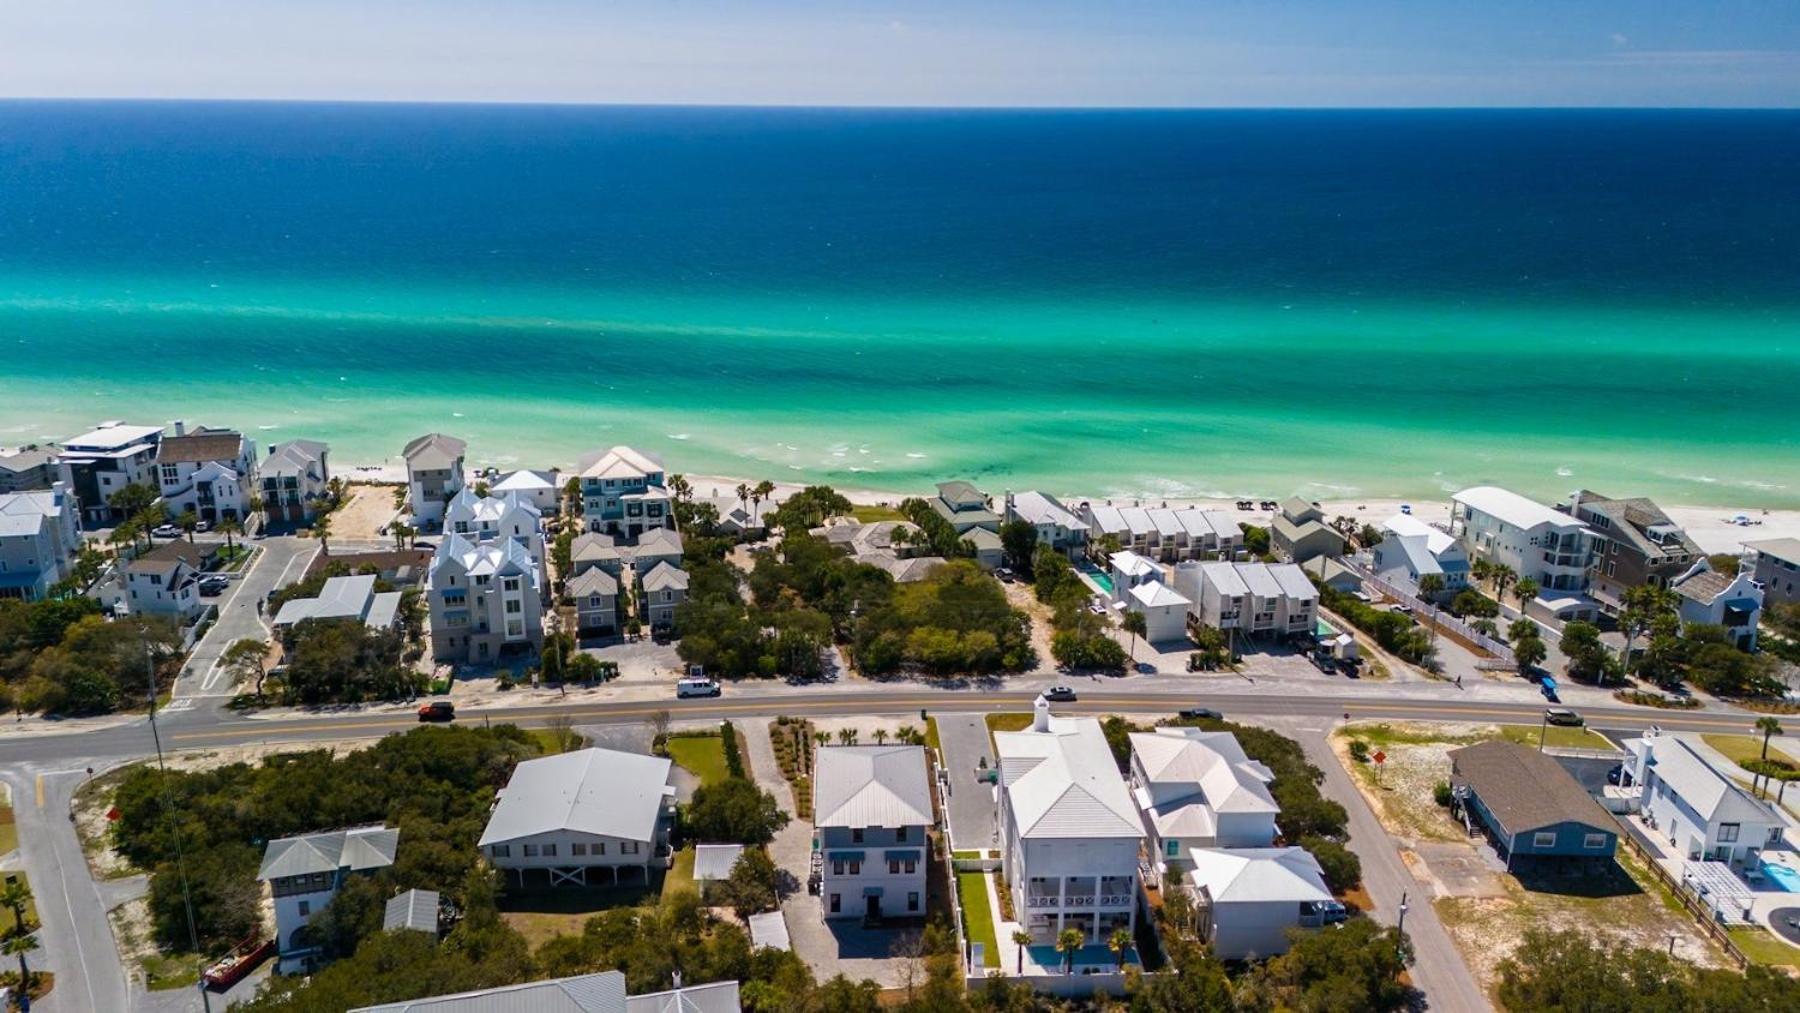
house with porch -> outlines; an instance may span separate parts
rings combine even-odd
[[[1289,929],[1314,928],[1326,925],[1326,908],[1334,901],[1315,856],[1299,846],[1217,849],[1195,849],[1186,883],[1195,896],[1200,938],[1210,942],[1214,957],[1225,960],[1241,960],[1279,955],[1290,949]]]
[[[276,924],[277,970],[284,974],[307,973],[317,968],[324,948],[307,930],[309,923],[321,912],[351,876],[367,874],[394,864],[400,830],[378,825],[310,834],[273,840],[267,844],[257,879],[268,882]]]
[[[409,500],[412,524],[422,530],[435,528],[442,523],[446,504],[465,486],[465,457],[467,446],[464,440],[438,433],[430,433],[408,442],[402,450],[407,465]]]
[[[1461,543],[1471,559],[1509,567],[1519,579],[1532,579],[1541,589],[1537,606],[1560,619],[1591,619],[1598,610],[1598,603],[1587,594],[1595,540],[1592,530],[1576,517],[1502,488],[1485,486],[1465,489],[1453,495],[1450,534]]]
[[[674,630],[677,608],[687,600],[689,577],[687,572],[667,562],[658,562],[647,572],[643,573],[639,581],[639,595],[645,620],[652,632],[669,632]]]
[[[118,421],[106,421],[90,431],[64,440],[56,457],[57,477],[75,497],[80,507],[82,524],[89,526],[102,526],[127,519],[110,505],[111,498],[128,485],[139,484],[160,491],[156,467],[157,449],[165,431],[162,426],[131,425]]]
[[[1091,945],[1102,946],[1116,929],[1134,930],[1139,891],[1139,855],[1145,836],[1141,819],[1096,718],[1055,718],[1041,695],[1034,702],[1033,723],[1023,731],[995,733],[1000,792],[999,823],[1003,879],[1023,928],[1037,945],[1053,944],[1064,929],[1078,929]]]
[[[602,568],[595,566],[578,572],[566,583],[565,590],[576,606],[578,632],[583,636],[612,636],[618,632],[617,600],[619,585],[617,578]]]
[[[1710,763],[1687,737],[1651,729],[1643,736],[1623,743],[1629,757],[1624,764],[1637,788],[1639,812],[1651,833],[1674,853],[1692,861],[1719,861],[1753,869],[1762,850],[1781,846],[1786,822],[1775,810]]]
[[[1134,800],[1143,816],[1150,870],[1159,880],[1171,872],[1191,873],[1194,849],[1269,847],[1277,836],[1276,818],[1280,808],[1267,787],[1274,777],[1268,766],[1248,758],[1232,733],[1188,727],[1161,727],[1150,733],[1131,733],[1130,783]]]
[[[378,577],[374,574],[359,574],[328,578],[316,597],[288,599],[270,623],[277,637],[285,640],[296,625],[310,619],[352,619],[362,622],[368,629],[385,630],[396,628],[403,593],[399,591],[376,591]]]
[[[1453,804],[1472,833],[1484,831],[1510,871],[1519,859],[1559,861],[1612,861],[1617,845],[1618,823],[1554,757],[1520,743],[1494,739],[1450,751]]]
[[[820,898],[825,919],[855,918],[874,923],[884,918],[923,919],[925,912],[928,830],[935,823],[924,748],[911,745],[820,746],[816,751],[813,778],[813,820],[822,859]]]
[[[1588,591],[1605,611],[1616,614],[1622,606],[1624,591],[1641,586],[1665,587],[1706,555],[1699,545],[1654,502],[1646,498],[1613,499],[1584,489],[1570,496],[1569,514],[1588,526],[1593,536],[1593,558]]]
[[[131,613],[169,618],[185,625],[195,619],[206,607],[198,588],[205,552],[182,540],[174,540],[132,559],[123,569],[125,600]]]
[[[1731,642],[1742,651],[1755,651],[1765,589],[1745,570],[1729,575],[1713,570],[1707,558],[1703,556],[1685,572],[1669,582],[1668,587],[1677,595],[1677,612],[1682,624],[1710,624],[1722,626]]]
[[[237,431],[199,427],[189,433],[184,422],[174,422],[174,435],[162,438],[156,456],[159,490],[166,508],[172,517],[191,511],[204,521],[214,523],[224,519],[242,519],[248,515],[248,503],[255,489],[257,462],[255,443]]]
[[[584,503],[583,516],[589,531],[609,534],[631,541],[653,528],[675,528],[671,497],[666,487],[664,465],[655,455],[625,446],[617,446],[585,456],[576,468]]]
[[[1123,602],[1128,592],[1139,585],[1162,581],[1165,576],[1163,568],[1150,558],[1128,549],[1112,553],[1107,557],[1112,601]]]
[[[1037,534],[1038,543],[1073,557],[1082,551],[1087,539],[1087,524],[1054,497],[1037,491],[1026,491],[1015,494],[1009,491],[1004,498],[1004,520],[1009,522],[1022,520],[1032,525]]]
[[[31,491],[0,494],[0,599],[11,598],[34,601],[44,598],[52,588],[72,572],[81,547],[77,504],[59,481],[49,491]]]
[[[1300,566],[1291,563],[1279,564],[1186,561],[1175,566],[1174,588],[1191,602],[1189,621],[1223,631],[1280,638],[1313,636],[1317,630],[1318,592]]]
[[[273,523],[301,524],[310,522],[329,498],[330,478],[327,444],[318,441],[298,439],[273,445],[258,470],[257,477],[264,514]]]
[[[1465,548],[1446,531],[1429,524],[1412,515],[1401,513],[1389,518],[1380,525],[1386,537],[1372,548],[1373,571],[1391,584],[1416,590],[1425,576],[1435,575],[1444,582],[1440,598],[1448,599],[1468,587],[1470,564]]]
[[[537,561],[523,544],[508,536],[480,545],[454,532],[446,534],[433,554],[426,578],[433,659],[445,662],[491,663],[510,651],[538,651],[543,639],[543,577]]]
[[[997,532],[1001,518],[990,508],[988,497],[971,483],[959,480],[937,484],[937,497],[930,500],[930,506],[960,534],[964,534],[974,528],[983,528]]]
[[[515,884],[592,885],[649,881],[651,868],[666,868],[669,857],[668,835],[675,791],[670,781],[670,759],[607,749],[591,748],[520,762],[498,798],[477,847],[490,863]]]

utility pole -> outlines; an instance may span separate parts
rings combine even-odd
[[[1538,750],[1541,754],[1544,748],[1547,731],[1548,709],[1547,708],[1541,718],[1540,733],[1540,740],[1538,746]]]
[[[1398,909],[1398,917],[1397,932],[1400,938],[1398,944],[1401,954],[1404,955],[1405,941],[1404,922],[1408,909],[1408,893],[1404,891]]]
[[[210,1013],[210,996],[204,979],[205,957],[201,954],[197,936],[197,930],[185,868],[185,861],[179,825],[171,825],[176,852],[176,865],[180,881],[191,946],[200,964],[201,977],[197,984],[205,1013]],[[156,683],[154,660],[147,635],[143,642],[146,668],[149,722],[156,754],[163,796],[163,817],[168,821],[171,808],[168,792],[167,770],[156,721],[156,701],[158,689]]]

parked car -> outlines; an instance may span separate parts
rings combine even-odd
[[[717,697],[722,695],[722,686],[717,682],[708,678],[683,678],[676,683],[678,698],[699,697]]]
[[[1010,568],[1004,567],[999,567],[994,571],[994,575],[1003,582],[1010,583],[1014,582],[1015,578],[1014,572]]]
[[[154,527],[151,532],[153,536],[173,539],[181,537],[183,533],[181,528],[171,523],[167,523]]]
[[[1557,707],[1545,709],[1545,720],[1551,725],[1581,727],[1585,723],[1583,717],[1575,711],[1568,708]]]
[[[209,532],[212,528],[212,522],[204,519],[201,519],[196,522],[195,531],[201,533]]]
[[[199,590],[202,596],[213,597],[221,594],[230,586],[230,578],[220,575],[215,575],[202,578],[198,583]]]
[[[1618,786],[1629,786],[1630,776],[1623,764],[1618,764],[1610,768],[1607,774],[1607,784]]]
[[[429,702],[420,706],[417,713],[419,722],[436,721],[451,721],[455,718],[454,705],[451,701],[439,700]]]
[[[427,551],[434,551],[437,547],[435,543],[427,541],[415,541],[410,543],[412,549]]]
[[[1215,709],[1200,707],[1179,710],[1179,716],[1185,719],[1203,719],[1223,720],[1223,714]]]
[[[1073,702],[1077,700],[1077,694],[1071,687],[1064,685],[1057,685],[1051,687],[1042,694],[1047,701],[1064,702]]]

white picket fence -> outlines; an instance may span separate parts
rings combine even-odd
[[[1407,605],[1422,619],[1433,615],[1439,627],[1450,631],[1493,655],[1498,667],[1511,667],[1516,665],[1515,655],[1507,644],[1474,629],[1458,618],[1442,611],[1438,606],[1420,599],[1413,591],[1397,585],[1382,578],[1354,558],[1346,557],[1344,562],[1361,577],[1366,587]]]

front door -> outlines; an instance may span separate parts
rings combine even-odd
[[[871,896],[866,898],[866,918],[871,921],[875,921],[879,920],[881,916],[880,903],[880,897]]]

